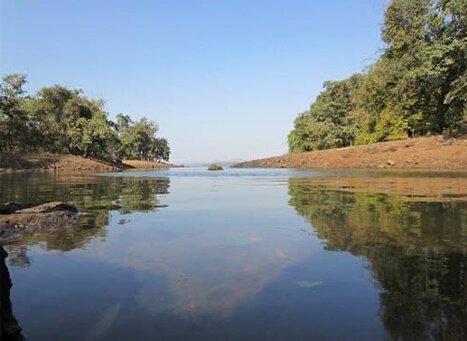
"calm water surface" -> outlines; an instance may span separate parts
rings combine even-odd
[[[214,173],[199,169],[175,169],[170,171],[130,172],[96,175],[0,174],[0,201],[40,202],[54,200],[70,201],[83,212],[75,228],[24,238],[5,247],[9,254],[7,261],[13,284],[11,295],[14,313],[29,340],[247,340],[254,339],[287,340],[376,340],[380,339],[421,340],[430,339],[467,340],[467,174],[331,172],[301,172],[285,170],[230,170]]]

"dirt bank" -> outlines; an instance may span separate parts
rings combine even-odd
[[[160,163],[151,161],[137,160],[123,160],[123,164],[126,169],[133,169],[131,168],[138,169],[167,169],[173,167],[178,167],[173,165],[165,163]]]
[[[112,171],[126,169],[164,169],[173,167],[173,165],[148,161],[134,160],[124,160],[122,164],[118,164],[90,158],[86,158],[78,156],[65,154],[28,154],[22,155],[2,154],[0,157],[0,170],[50,170],[70,172],[99,172]]]
[[[73,155],[53,154],[28,154],[22,155],[2,154],[0,157],[0,168],[4,170],[49,170],[47,169],[62,171],[110,171],[119,169],[118,165],[98,160]]]
[[[467,170],[467,137],[457,138],[445,138],[440,136],[395,141],[378,143],[367,145],[285,155],[239,163],[232,166],[239,168],[299,168],[322,169],[411,169],[444,170]]]

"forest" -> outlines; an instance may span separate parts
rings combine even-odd
[[[26,75],[20,74],[10,74],[5,76],[0,84],[0,153],[39,153],[70,154],[96,158],[102,160],[117,162],[126,159],[168,161],[170,156],[170,148],[167,138],[157,137],[158,125],[144,118],[136,120],[125,114],[117,114],[114,122],[109,118],[109,114],[105,110],[103,99],[92,99],[85,96],[82,90],[70,89],[60,85],[55,85],[41,88],[36,94],[30,95],[24,90],[27,80]]]
[[[382,29],[382,39],[385,44],[384,48],[376,62],[361,72],[339,81],[328,81],[324,83],[324,89],[317,97],[308,110],[298,115],[288,138],[289,152],[299,152],[335,148],[415,137],[440,134],[455,136],[467,133],[467,0],[392,0],[386,9]]]

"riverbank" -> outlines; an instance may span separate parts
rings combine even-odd
[[[100,172],[133,169],[166,169],[175,166],[170,164],[138,160],[125,160],[120,164],[100,160],[91,158],[85,158],[80,156],[65,154],[28,154],[22,155],[2,154],[0,157],[0,171],[35,170],[50,170],[72,172]]]
[[[439,170],[467,170],[467,136],[459,138],[445,138],[441,136],[436,136],[386,142],[335,149],[290,154],[238,163],[233,165],[234,168],[299,168],[322,169],[416,169]]]
[[[123,160],[122,162],[124,166],[125,169],[162,169],[175,168],[182,167],[182,166],[166,163],[149,161],[141,160]]]

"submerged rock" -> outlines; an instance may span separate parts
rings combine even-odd
[[[50,202],[38,205],[14,203],[8,203],[0,205],[0,243],[26,235],[38,232],[43,232],[72,227],[76,221],[78,210],[73,206],[63,202]]]

